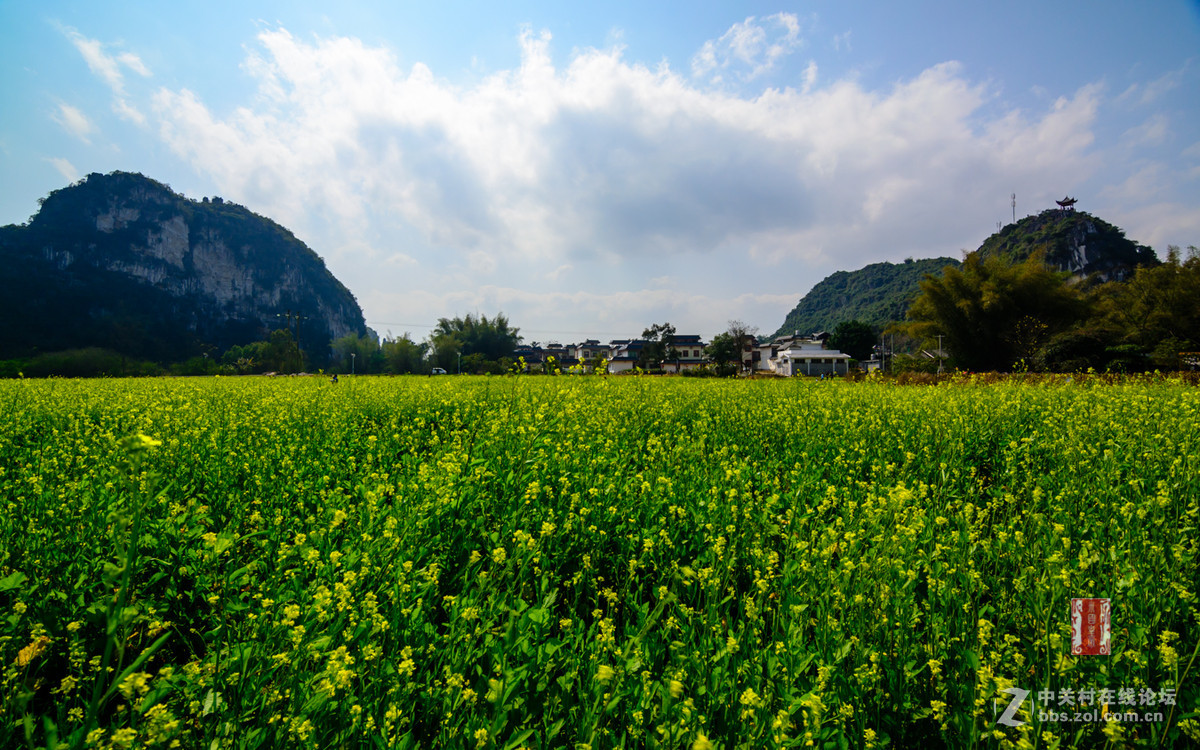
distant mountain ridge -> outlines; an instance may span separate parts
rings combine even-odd
[[[839,271],[831,274],[813,287],[788,314],[774,336],[788,335],[798,331],[802,334],[833,330],[840,322],[856,320],[866,323],[879,332],[892,323],[903,320],[909,305],[919,290],[918,283],[927,274],[939,274],[947,265],[958,266],[959,262],[952,257],[908,261],[901,263],[882,262],[869,265],[856,271]]]
[[[139,173],[114,172],[107,175],[94,174],[43,199],[38,213],[26,224],[0,228],[0,358],[28,356],[36,352],[95,346],[112,349],[126,355],[160,361],[173,361],[262,339],[273,329],[289,327],[299,334],[300,345],[318,364],[327,358],[331,339],[367,331],[362,311],[352,294],[327,269],[322,259],[284,227],[239,205],[217,198],[194,201]]]
[[[985,257],[998,255],[1016,264],[1040,252],[1045,263],[1055,269],[1068,272],[1078,279],[1094,277],[1102,281],[1121,281],[1130,277],[1137,266],[1155,266],[1160,262],[1152,249],[1128,239],[1123,230],[1083,211],[1050,209],[1008,225],[989,237],[973,252]],[[879,331],[905,319],[909,305],[920,291],[919,282],[928,274],[939,275],[946,266],[961,266],[958,260],[944,257],[896,263],[883,262],[869,265],[856,271],[837,271],[814,286],[788,314],[775,336],[833,330],[842,321],[859,320]]]

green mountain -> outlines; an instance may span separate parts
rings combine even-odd
[[[932,259],[912,260],[897,264],[886,262],[872,264],[853,272],[840,271],[832,274],[814,286],[789,313],[774,336],[788,335],[798,331],[803,334],[821,331],[833,331],[840,322],[858,320],[880,331],[892,323],[904,320],[910,302],[919,291],[918,283],[927,274],[939,274],[947,265],[958,266],[959,262],[951,258]]]
[[[1123,230],[1085,212],[1050,209],[1011,224],[987,238],[975,252],[984,257],[999,255],[1013,262],[1019,262],[1041,252],[1047,265],[1081,278],[1094,278],[1100,281],[1121,281],[1129,278],[1137,266],[1153,266],[1159,263],[1153,250],[1126,238]],[[946,265],[958,266],[959,262],[949,257],[893,264],[885,262],[870,265],[853,272],[836,272],[817,284],[787,316],[774,336],[832,330],[841,322],[856,319],[869,324],[877,331],[904,320],[911,300],[919,293],[918,283],[928,274],[939,275]]]
[[[320,257],[285,228],[236,204],[217,198],[194,201],[141,174],[116,172],[106,175],[94,174],[41,200],[41,210],[26,224],[0,228],[0,360],[83,347],[102,347],[133,357],[168,363],[264,339],[272,329],[291,327],[312,364],[320,366],[328,359],[331,339],[366,332],[362,311],[351,293],[328,270]]]
[[[1085,212],[1050,209],[1008,225],[988,238],[977,251],[984,257],[999,255],[1015,262],[1023,261],[1035,253],[1044,253],[1045,263],[1062,271],[1068,271],[1079,278],[1095,276],[1102,281],[1122,281],[1131,276],[1135,267],[1143,265],[1153,266],[1159,263],[1153,250],[1126,238],[1123,230]]]

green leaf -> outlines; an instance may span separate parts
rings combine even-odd
[[[0,580],[0,592],[8,591],[19,587],[29,578],[24,574],[18,571]]]
[[[836,663],[842,661],[848,654],[853,644],[851,641],[847,641],[840,647],[839,647],[835,653],[833,661]]]
[[[214,553],[219,555],[230,548],[235,543],[236,539],[233,535],[223,532],[217,538],[214,547]]]
[[[141,613],[140,607],[136,606],[127,606],[122,609],[119,616],[119,621],[122,626],[128,625],[136,621]]]
[[[107,586],[112,586],[119,580],[124,570],[124,566],[119,566],[111,562],[105,562],[102,575],[102,579]]]
[[[101,698],[102,705],[118,688],[121,683],[131,674],[136,671],[171,637],[172,633],[168,632],[161,636],[149,647],[140,654],[135,661],[120,674],[110,685],[108,689]]]
[[[511,750],[522,745],[524,741],[534,734],[535,730],[533,729],[529,729],[518,735],[510,739],[504,746],[505,750]]]
[[[977,671],[980,669],[980,664],[978,656],[974,651],[966,650],[964,653],[967,663],[971,668],[972,670]]]
[[[221,694],[213,690],[209,690],[204,700],[202,710],[202,715],[206,716],[217,711],[225,702]]]
[[[228,577],[228,581],[235,584],[242,578],[246,576],[254,567],[254,563],[250,563],[230,573]]]
[[[45,733],[47,748],[56,748],[59,744],[58,731],[56,725],[49,716],[43,716],[43,725]]]

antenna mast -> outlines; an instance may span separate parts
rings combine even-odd
[[[1016,195],[1014,191],[1011,196],[1011,201],[1013,216],[1013,222],[1015,225],[1015,215],[1016,199]]]

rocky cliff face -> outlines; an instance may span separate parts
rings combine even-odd
[[[291,321],[303,349],[318,362],[327,355],[330,339],[366,332],[362,312],[351,293],[331,275],[319,257],[283,227],[240,206],[218,199],[190,200],[141,175],[117,172],[107,175],[93,174],[79,184],[51,193],[29,225],[0,228],[0,258],[6,262],[0,278],[5,293],[31,299],[20,327],[34,335],[0,335],[0,356],[23,356],[32,347],[106,346],[132,355],[168,359],[255,341]]]
[[[1095,275],[1100,281],[1124,281],[1141,265],[1155,265],[1159,262],[1152,249],[1138,244],[1125,237],[1123,230],[1085,212],[1051,209],[1009,225],[987,239],[977,251],[983,256],[1000,255],[1019,262],[1036,253],[1042,253],[1046,263],[1081,279]]]

